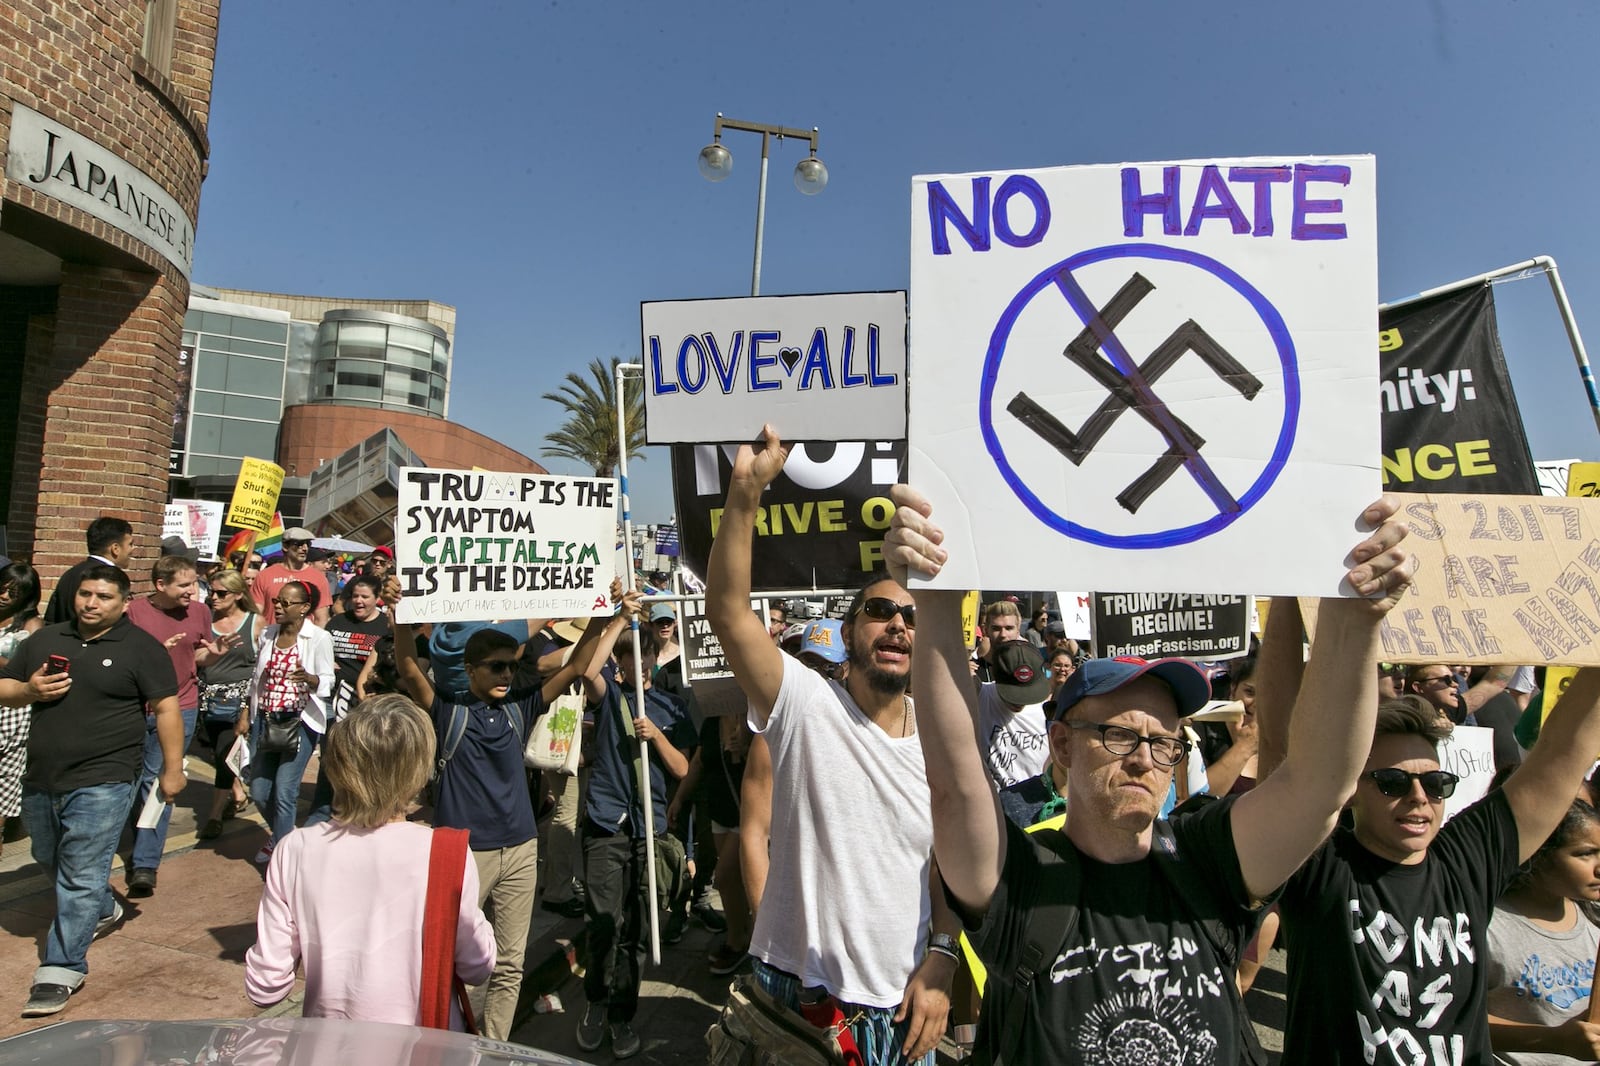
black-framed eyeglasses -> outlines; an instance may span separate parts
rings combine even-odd
[[[897,614],[901,616],[907,628],[915,628],[915,603],[900,604],[891,599],[883,597],[871,597],[862,602],[857,612],[875,621],[887,622],[893,619]]]
[[[510,674],[514,672],[517,666],[517,660],[487,660],[476,664],[480,668],[495,674]]]
[[[1460,779],[1458,775],[1447,771],[1437,770],[1415,773],[1396,768],[1379,768],[1363,775],[1371,780],[1383,796],[1393,798],[1400,798],[1410,793],[1413,780],[1420,782],[1424,793],[1430,800],[1443,800],[1452,796]]]
[[[1148,744],[1152,760],[1159,766],[1170,768],[1183,761],[1190,750],[1190,742],[1185,737],[1163,736],[1144,736],[1126,727],[1111,724],[1069,721],[1064,723],[1072,729],[1093,729],[1099,732],[1102,746],[1113,755],[1126,756],[1135,752],[1141,743]]]

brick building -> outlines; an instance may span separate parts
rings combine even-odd
[[[83,556],[82,529],[101,512],[127,517],[136,526],[141,562],[148,562],[159,535],[179,378],[179,355],[201,186],[209,150],[207,135],[220,0],[8,0],[0,14],[0,154],[6,162],[0,185],[0,371],[9,387],[0,391],[0,502],[8,555],[34,561],[49,590],[60,571]]]

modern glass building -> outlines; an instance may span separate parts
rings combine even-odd
[[[285,404],[291,320],[287,312],[192,297],[184,322],[181,357],[189,381],[180,383],[180,399],[175,418],[171,474],[185,477],[236,476],[243,456],[270,458],[276,454],[278,430]]]
[[[315,363],[308,402],[397,409],[445,417],[450,361],[449,339],[443,329],[415,318],[376,310],[331,310],[323,316],[317,331]]]

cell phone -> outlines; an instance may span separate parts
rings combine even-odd
[[[69,673],[70,662],[66,657],[58,654],[52,654],[48,657],[46,675],[65,674]]]

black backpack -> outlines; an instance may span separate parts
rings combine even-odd
[[[1026,941],[1013,973],[990,972],[973,1061],[998,1066],[1018,1066],[1017,1054],[1030,1010],[1031,997],[1028,992],[1041,968],[1051,965],[1077,926],[1080,914],[1081,870],[1077,850],[1059,830],[1040,830],[1032,834],[1043,847],[1041,901],[1031,910]],[[1184,900],[1205,887],[1190,880],[1181,882],[1178,868],[1182,861],[1170,823],[1162,818],[1153,824],[1151,852],[1161,873]],[[1225,980],[1226,995],[1237,1022],[1236,1041],[1240,1050],[1240,1061],[1255,1066],[1264,1066],[1267,1060],[1233,979]],[[1231,925],[1217,918],[1198,917],[1196,921],[1226,972],[1237,968]]]

